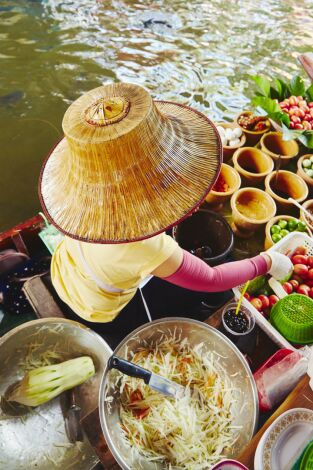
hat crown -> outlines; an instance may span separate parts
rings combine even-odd
[[[113,124],[120,121],[126,117],[128,113],[130,106],[130,102],[126,98],[122,97],[114,97],[104,97],[99,99],[89,106],[85,111],[85,120],[90,124],[96,126],[104,126],[108,125]]]

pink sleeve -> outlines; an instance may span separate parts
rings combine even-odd
[[[174,284],[194,291],[213,292],[225,291],[253,279],[258,276],[265,274],[268,270],[267,263],[264,257],[260,255],[253,258],[223,264],[213,268],[209,266],[203,261],[195,256],[184,250],[183,259],[181,266],[175,273],[163,279]]]

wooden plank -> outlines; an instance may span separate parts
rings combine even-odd
[[[254,457],[257,446],[261,438],[273,421],[286,411],[293,408],[308,408],[313,410],[313,393],[309,385],[309,380],[308,376],[305,376],[280,406],[266,422],[253,438],[251,442],[237,459],[239,461],[245,465],[251,470],[254,470]]]
[[[64,315],[58,305],[53,298],[49,290],[45,285],[42,279],[38,276],[26,281],[23,287],[23,291],[34,310],[38,318],[46,318],[53,317],[64,318]]]

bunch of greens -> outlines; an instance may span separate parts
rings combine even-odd
[[[256,83],[258,89],[255,96],[252,100],[252,104],[256,107],[262,110],[264,114],[281,126],[283,131],[283,139],[286,140],[297,139],[309,148],[313,148],[313,131],[305,130],[295,130],[289,129],[290,123],[289,115],[280,108],[278,103],[291,96],[301,96],[309,102],[313,102],[313,83],[306,90],[304,80],[299,76],[294,76],[291,80],[286,82],[279,78],[274,79],[271,81],[261,76],[253,76],[252,78]]]

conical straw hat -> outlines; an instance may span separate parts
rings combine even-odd
[[[199,112],[179,104],[162,101],[154,101],[145,89],[137,85],[125,83],[118,83],[98,87],[83,95],[72,104],[65,113],[62,124],[65,136],[52,151],[44,163],[39,180],[39,192],[43,209],[49,220],[62,232],[74,238],[89,242],[108,243],[120,243],[148,238],[165,230],[184,218],[201,203],[217,178],[220,169],[222,154],[220,139],[212,122]]]

